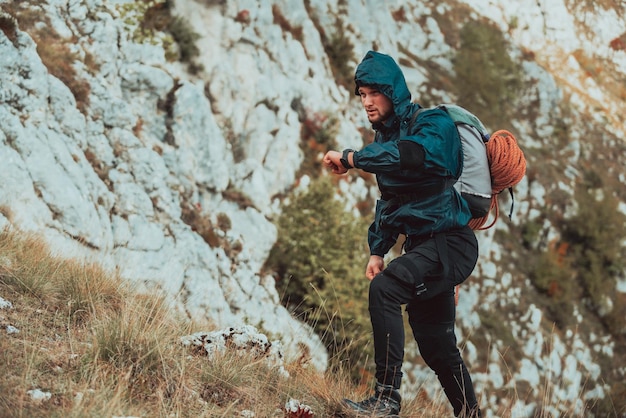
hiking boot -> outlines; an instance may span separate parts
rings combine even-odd
[[[375,395],[360,402],[356,402],[348,399],[343,399],[343,404],[351,411],[362,417],[398,417],[400,410],[401,397],[398,390],[389,385],[384,385],[376,383]]]

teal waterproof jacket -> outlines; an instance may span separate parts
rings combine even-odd
[[[461,143],[456,126],[444,109],[422,110],[412,124],[410,119],[420,106],[411,102],[411,95],[401,69],[391,57],[374,51],[369,51],[357,68],[355,78],[357,95],[360,86],[369,86],[377,89],[392,101],[394,108],[394,115],[383,123],[375,123],[371,126],[376,132],[374,142],[355,152],[353,161],[355,167],[375,174],[382,197],[377,201],[375,219],[368,230],[368,240],[371,254],[383,256],[391,249],[400,235],[427,237],[443,231],[461,228],[468,224],[471,214],[467,203],[452,186],[460,176],[463,162]]]

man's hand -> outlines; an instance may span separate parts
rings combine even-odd
[[[343,174],[347,173],[348,169],[347,169],[341,164],[340,160],[342,157],[342,153],[335,151],[328,151],[323,158],[322,163],[328,168],[335,174]]]
[[[376,255],[371,255],[367,265],[366,272],[366,276],[370,281],[379,273],[384,269],[384,258]]]

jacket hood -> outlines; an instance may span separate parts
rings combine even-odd
[[[403,74],[400,68],[391,56],[369,50],[355,71],[355,94],[359,95],[358,89],[362,86],[368,86],[375,87],[392,101],[394,108],[394,113],[402,119],[407,118],[410,111],[411,94],[408,88]]]

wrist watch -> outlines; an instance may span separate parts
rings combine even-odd
[[[352,149],[345,149],[342,154],[342,159],[341,157],[340,161],[344,168],[349,169],[353,168],[350,164],[348,159],[348,155],[350,152],[354,152],[354,150]]]

